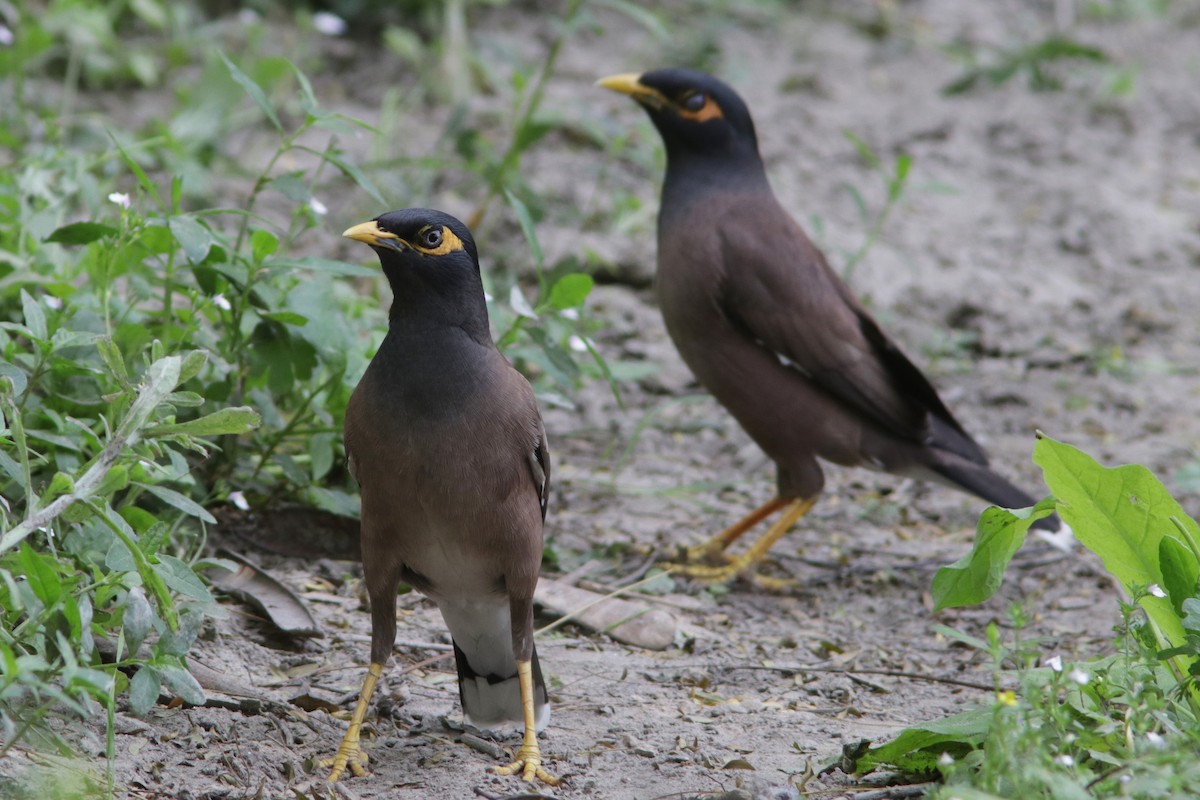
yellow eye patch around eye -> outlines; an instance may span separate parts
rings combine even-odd
[[[442,242],[435,248],[428,248],[416,242],[409,243],[416,251],[426,255],[435,256],[440,256],[465,249],[461,240],[448,226],[442,226],[441,230],[442,234]]]
[[[706,97],[705,103],[698,111],[690,111],[677,104],[676,110],[680,117],[686,119],[697,122],[703,122],[713,119],[722,119],[724,116],[720,106],[714,101],[712,97]]]

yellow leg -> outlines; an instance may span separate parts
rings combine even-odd
[[[776,496],[741,519],[702,545],[688,548],[684,561],[689,564],[711,560],[718,556],[746,532],[787,505],[789,501]]]
[[[816,498],[785,501],[779,501],[780,505],[786,504],[787,508],[782,516],[742,555],[719,567],[691,564],[678,565],[676,572],[707,583],[723,583],[751,570],[764,559],[770,548],[800,519],[815,505]],[[759,515],[776,501],[772,501],[750,515],[747,519],[759,514],[758,521],[768,515],[774,508]],[[759,577],[755,579],[766,587],[778,588],[775,582]]]
[[[541,754],[537,738],[533,683],[531,661],[518,661],[517,665],[524,720],[524,741],[514,762],[506,766],[495,767],[495,772],[501,775],[510,775],[521,772],[523,780],[531,782],[536,779],[552,786],[558,785],[560,780],[546,772],[541,766]]]
[[[321,761],[321,766],[333,766],[328,781],[332,783],[338,781],[348,767],[353,775],[360,777],[366,775],[366,764],[369,758],[360,748],[360,729],[367,712],[371,698],[377,683],[382,674],[383,664],[374,662],[369,665],[368,673],[364,681],[357,704],[346,733],[335,757]]]

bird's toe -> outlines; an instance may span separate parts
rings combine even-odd
[[[561,779],[555,777],[541,767],[541,758],[540,749],[536,747],[523,746],[512,763],[508,765],[495,767],[494,771],[500,775],[512,775],[520,773],[523,780],[527,782],[539,781],[551,786],[556,786],[561,783]]]

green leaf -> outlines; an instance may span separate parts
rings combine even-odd
[[[1078,541],[1101,558],[1107,570],[1121,582],[1128,593],[1153,583],[1166,587],[1167,581],[1160,564],[1162,538],[1176,534],[1176,522],[1193,541],[1200,539],[1200,529],[1148,469],[1137,464],[1106,469],[1084,452],[1039,434],[1033,458],[1043,469],[1046,483],[1057,498],[1060,515],[1072,528]],[[1183,645],[1185,632],[1170,600],[1146,595],[1140,602],[1152,623],[1163,647]]]
[[[145,716],[157,702],[160,693],[161,679],[156,670],[148,666],[141,666],[130,681],[129,692],[130,710],[136,716]]]
[[[25,324],[34,339],[41,341],[47,340],[49,333],[45,313],[40,304],[23,289],[20,293]]]
[[[1050,514],[1053,509],[1053,501],[1044,501],[1034,507],[1033,513],[1020,515],[999,507],[987,507],[980,518],[972,550],[954,563],[938,570],[930,587],[936,610],[978,604],[992,596],[1002,583],[1004,572],[1011,558],[1023,543],[1032,522]]]
[[[55,498],[59,496],[73,491],[75,487],[74,482],[70,476],[62,472],[56,472],[51,480],[50,484],[45,488],[40,499],[40,503],[42,507]]]
[[[289,60],[287,63],[292,69],[296,76],[300,87],[302,104],[305,111],[309,114],[314,114],[319,111],[319,106],[310,81],[304,72]]]
[[[47,607],[53,607],[62,597],[63,589],[56,561],[52,556],[40,553],[32,549],[27,542],[22,542],[18,554],[18,562],[34,595]]]
[[[334,433],[323,432],[312,435],[309,440],[309,449],[312,479],[314,482],[319,481],[327,475],[332,468],[334,457],[334,446],[336,439]]]
[[[889,742],[871,749],[848,765],[855,774],[865,774],[881,766],[890,766],[907,773],[927,773],[936,771],[939,759],[944,752],[957,758],[978,747],[990,729],[993,713],[991,708],[983,707],[935,721],[918,724],[904,730]]]
[[[535,320],[539,317],[536,312],[527,300],[518,285],[514,284],[510,291],[509,304],[515,313],[521,317]]]
[[[179,375],[178,384],[182,384],[190,380],[198,375],[208,361],[208,355],[205,351],[199,350],[194,350],[187,353],[182,362]]]
[[[279,245],[279,239],[272,233],[262,229],[254,229],[251,235],[251,244],[253,260],[257,263],[261,262],[269,256],[275,253]]]
[[[213,244],[213,238],[209,230],[202,224],[193,218],[185,216],[172,216],[168,222],[170,229],[176,240],[182,248],[189,261],[194,264],[200,264],[208,254]]]
[[[227,57],[223,51],[218,51],[218,55],[224,63],[234,81],[239,84],[259,107],[279,132],[283,134],[283,128],[275,112],[271,106],[264,92],[260,86],[240,69]]]
[[[161,198],[154,184],[150,181],[142,167],[138,164],[110,133],[110,138],[125,163],[134,174],[140,186],[161,206],[162,202]]]
[[[128,486],[129,482],[129,472],[126,464],[114,464],[93,491],[92,494],[97,497],[106,498]]]
[[[334,514],[351,518],[358,518],[360,511],[359,499],[339,490],[333,490],[315,486],[309,486],[305,492],[305,499],[316,507]]]
[[[247,406],[225,408],[196,419],[181,423],[160,424],[150,427],[146,432],[146,436],[160,436],[182,434],[197,436],[209,436],[244,433],[261,426],[261,417],[258,412]]]
[[[535,267],[540,270],[544,261],[544,255],[538,238],[532,217],[526,204],[509,190],[505,189],[505,196],[515,213],[524,236],[529,246],[534,258]]]
[[[290,325],[301,326],[308,324],[308,319],[302,315],[294,312],[286,311],[276,311],[274,312],[260,312],[262,317]]]
[[[135,653],[151,629],[154,617],[153,611],[142,587],[132,587],[127,593],[122,618],[122,622],[126,645],[130,653]]]
[[[387,202],[375,186],[357,166],[350,162],[346,161],[331,153],[323,152],[322,158],[335,166],[380,204],[387,205]]]
[[[204,705],[207,699],[204,690],[188,670],[181,666],[169,665],[159,665],[158,668],[171,691],[181,699],[190,704],[198,706]]]
[[[24,371],[18,366],[0,358],[0,379],[4,378],[8,378],[12,385],[12,392],[14,396],[19,396],[24,393],[28,385],[28,377]]]
[[[289,199],[299,203],[306,203],[312,196],[310,190],[303,180],[303,172],[290,172],[278,176],[270,180],[268,187],[279,192]]]
[[[90,222],[78,222],[59,227],[44,241],[67,245],[84,245],[103,238],[115,236],[119,233],[117,228],[102,223]]]
[[[105,336],[97,341],[96,346],[108,370],[124,389],[130,390],[129,377],[125,362],[118,346],[111,337]]]
[[[155,572],[159,575],[169,588],[178,593],[199,600],[215,602],[204,583],[187,563],[176,557],[161,553],[157,555],[159,563],[154,565]],[[195,614],[186,614],[180,618],[185,624],[191,619],[199,617]]]
[[[154,645],[153,649],[156,655],[155,666],[159,667],[165,663],[172,663],[175,659],[184,657],[193,645],[202,627],[203,621],[203,615],[199,613],[188,612],[180,615],[178,630],[165,632]]]
[[[555,283],[550,292],[548,303],[553,309],[562,310],[579,306],[583,304],[594,286],[594,280],[590,275],[579,273],[572,273],[564,276]]]
[[[1166,592],[1178,616],[1184,617],[1183,604],[1187,599],[1197,597],[1197,582],[1200,578],[1200,562],[1188,546],[1172,536],[1164,536],[1159,543],[1159,563],[1163,578],[1162,587]]]
[[[167,504],[190,516],[194,517],[211,524],[217,522],[203,507],[188,497],[174,490],[161,486],[140,482],[136,484],[155,496]]]

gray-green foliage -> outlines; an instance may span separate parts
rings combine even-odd
[[[101,4],[84,0],[52,0],[42,8],[17,10],[17,42],[0,50],[0,157],[11,168],[0,169],[0,734],[4,749],[48,733],[39,723],[48,713],[111,714],[120,696],[139,714],[156,702],[163,687],[188,702],[204,702],[203,692],[187,670],[186,654],[216,604],[197,573],[213,506],[239,493],[258,503],[287,499],[356,514],[355,487],[340,462],[341,419],[351,390],[387,325],[379,268],[313,256],[337,245],[319,196],[348,186],[378,213],[400,206],[342,146],[347,137],[375,133],[362,122],[322,108],[305,73],[293,61],[261,52],[263,25],[206,23],[191,4]],[[516,173],[510,167],[480,175],[478,203],[502,190],[528,238],[540,281],[528,303],[492,303],[503,344],[543,393],[564,401],[581,380],[607,369],[587,338],[590,323],[579,315],[592,281],[563,264],[543,268],[532,216],[507,186]],[[157,88],[154,113],[140,120],[80,113],[86,91],[116,85],[130,77]],[[496,129],[497,140],[518,142],[515,158],[538,137]],[[127,48],[117,32],[131,23],[146,35]],[[539,94],[525,105],[536,120]],[[58,24],[76,14],[79,27]]]

